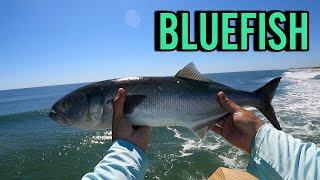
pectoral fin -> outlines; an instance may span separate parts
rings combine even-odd
[[[199,139],[203,139],[205,138],[207,133],[209,129],[209,125],[205,126],[194,128],[192,130]]]
[[[126,96],[126,99],[124,107],[124,113],[127,114],[131,114],[137,106],[138,106],[144,101],[147,96],[143,95],[130,95]]]
[[[200,139],[205,139],[207,133],[210,129],[210,127],[214,125],[216,121],[217,120],[214,120],[210,121],[206,123],[200,125],[194,126],[196,127],[191,128],[191,131],[195,133],[196,136]]]

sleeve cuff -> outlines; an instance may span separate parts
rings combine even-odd
[[[148,159],[146,155],[140,148],[133,144],[125,140],[121,139],[116,139],[111,143],[113,143],[110,148],[110,149],[115,148],[129,151],[135,156],[138,158],[142,166],[145,168],[148,166]]]
[[[265,125],[261,126],[256,134],[256,135],[252,144],[251,153],[251,157],[255,157],[256,154],[259,150],[264,140],[264,138],[269,132],[272,128],[272,127],[268,126],[270,125],[264,124]]]
[[[264,126],[261,126],[256,134],[255,138],[252,144],[252,147],[248,165],[247,168],[247,172],[248,172],[259,179],[282,179],[282,178],[272,165],[272,157],[268,157],[268,153],[266,155],[263,148],[267,148],[265,147],[268,146],[272,145],[268,142],[264,142],[269,140],[268,139],[267,137],[273,129],[274,128],[266,124],[262,125]]]

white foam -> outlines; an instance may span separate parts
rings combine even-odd
[[[320,71],[311,71],[307,70],[305,71],[289,71],[284,73],[284,78],[299,80],[306,80],[315,78],[318,75],[320,75]]]
[[[320,105],[319,101],[320,95],[320,81],[313,79],[316,75],[320,75],[320,71],[314,72],[298,72],[291,72],[289,75],[285,74],[284,79],[290,82],[289,84],[284,87],[285,93],[280,96],[275,98],[273,102],[277,104],[277,108],[280,109],[289,111],[294,112],[301,112],[302,116],[304,114],[315,116],[320,115]],[[304,79],[304,82],[299,80]]]
[[[287,82],[283,88],[284,92],[279,95],[275,97],[272,103],[280,119],[285,120],[281,123],[288,132],[294,136],[300,138],[311,138],[315,136],[319,135],[319,123],[314,123],[315,121],[319,121],[320,113],[320,81],[313,78],[320,75],[320,71],[292,71],[284,73],[283,81]]]
[[[191,155],[198,150],[204,150],[212,152],[219,151],[219,147],[220,148],[227,146],[230,146],[228,152],[224,152],[222,149],[222,153],[217,156],[222,160],[226,167],[232,168],[235,169],[243,170],[245,169],[248,161],[241,156],[245,153],[244,152],[237,148],[233,147],[227,142],[222,138],[220,136],[211,134],[206,135],[214,140],[209,140],[212,142],[204,142],[200,140],[195,140],[184,137],[182,135],[176,128],[167,127],[167,129],[174,132],[175,133],[174,137],[185,141],[182,145],[182,150],[179,151],[181,155],[178,158],[190,156]]]
[[[245,154],[244,153],[244,152],[238,149],[230,148],[229,152],[224,156],[225,155],[219,155],[218,157],[222,159],[223,163],[230,168],[235,169],[241,170],[245,169],[246,160],[240,157]],[[231,157],[233,158],[230,158]]]
[[[177,129],[169,127],[167,127],[167,129],[174,132],[176,134],[173,136],[179,139],[183,140],[186,142],[181,146],[183,147],[182,150],[178,151],[182,154],[178,157],[184,157],[192,155],[193,153],[189,151],[196,149],[201,149],[208,150],[212,151],[217,149],[221,146],[220,143],[212,144],[214,143],[207,143],[209,142],[204,143],[200,140],[195,140],[184,137],[182,135]]]

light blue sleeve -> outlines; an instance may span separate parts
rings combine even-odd
[[[103,160],[98,163],[94,169],[94,172],[88,173],[83,176],[82,180],[89,180],[115,179],[119,180],[136,179],[143,179],[148,166],[148,161],[143,151],[136,146],[124,140],[118,139],[113,142],[113,143]]]
[[[284,179],[297,180],[316,179],[320,179],[320,173],[317,171],[320,171],[320,149],[316,147],[316,145],[312,143],[304,143],[300,140],[293,137],[281,131],[276,130],[276,129],[265,124],[258,131],[255,138],[254,142],[252,146],[251,156],[249,162],[248,169],[247,167],[248,172],[260,179]]]

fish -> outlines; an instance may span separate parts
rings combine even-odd
[[[127,94],[124,106],[124,117],[135,126],[148,126],[152,127],[179,126],[190,129],[199,139],[204,139],[211,126],[221,119],[229,114],[221,105],[217,97],[218,92],[223,91],[227,97],[236,103],[241,106],[251,106],[257,108],[271,123],[276,129],[281,130],[280,126],[271,103],[281,78],[279,77],[275,78],[265,85],[253,92],[238,90],[211,80],[206,77],[198,71],[193,62],[191,62],[179,71],[175,76],[159,77],[132,77],[107,80],[93,83],[80,88],[73,91],[61,98],[52,107],[52,111],[48,114],[51,119],[63,125],[84,130],[102,130],[111,129],[112,125],[113,101],[119,88],[124,88]]]

